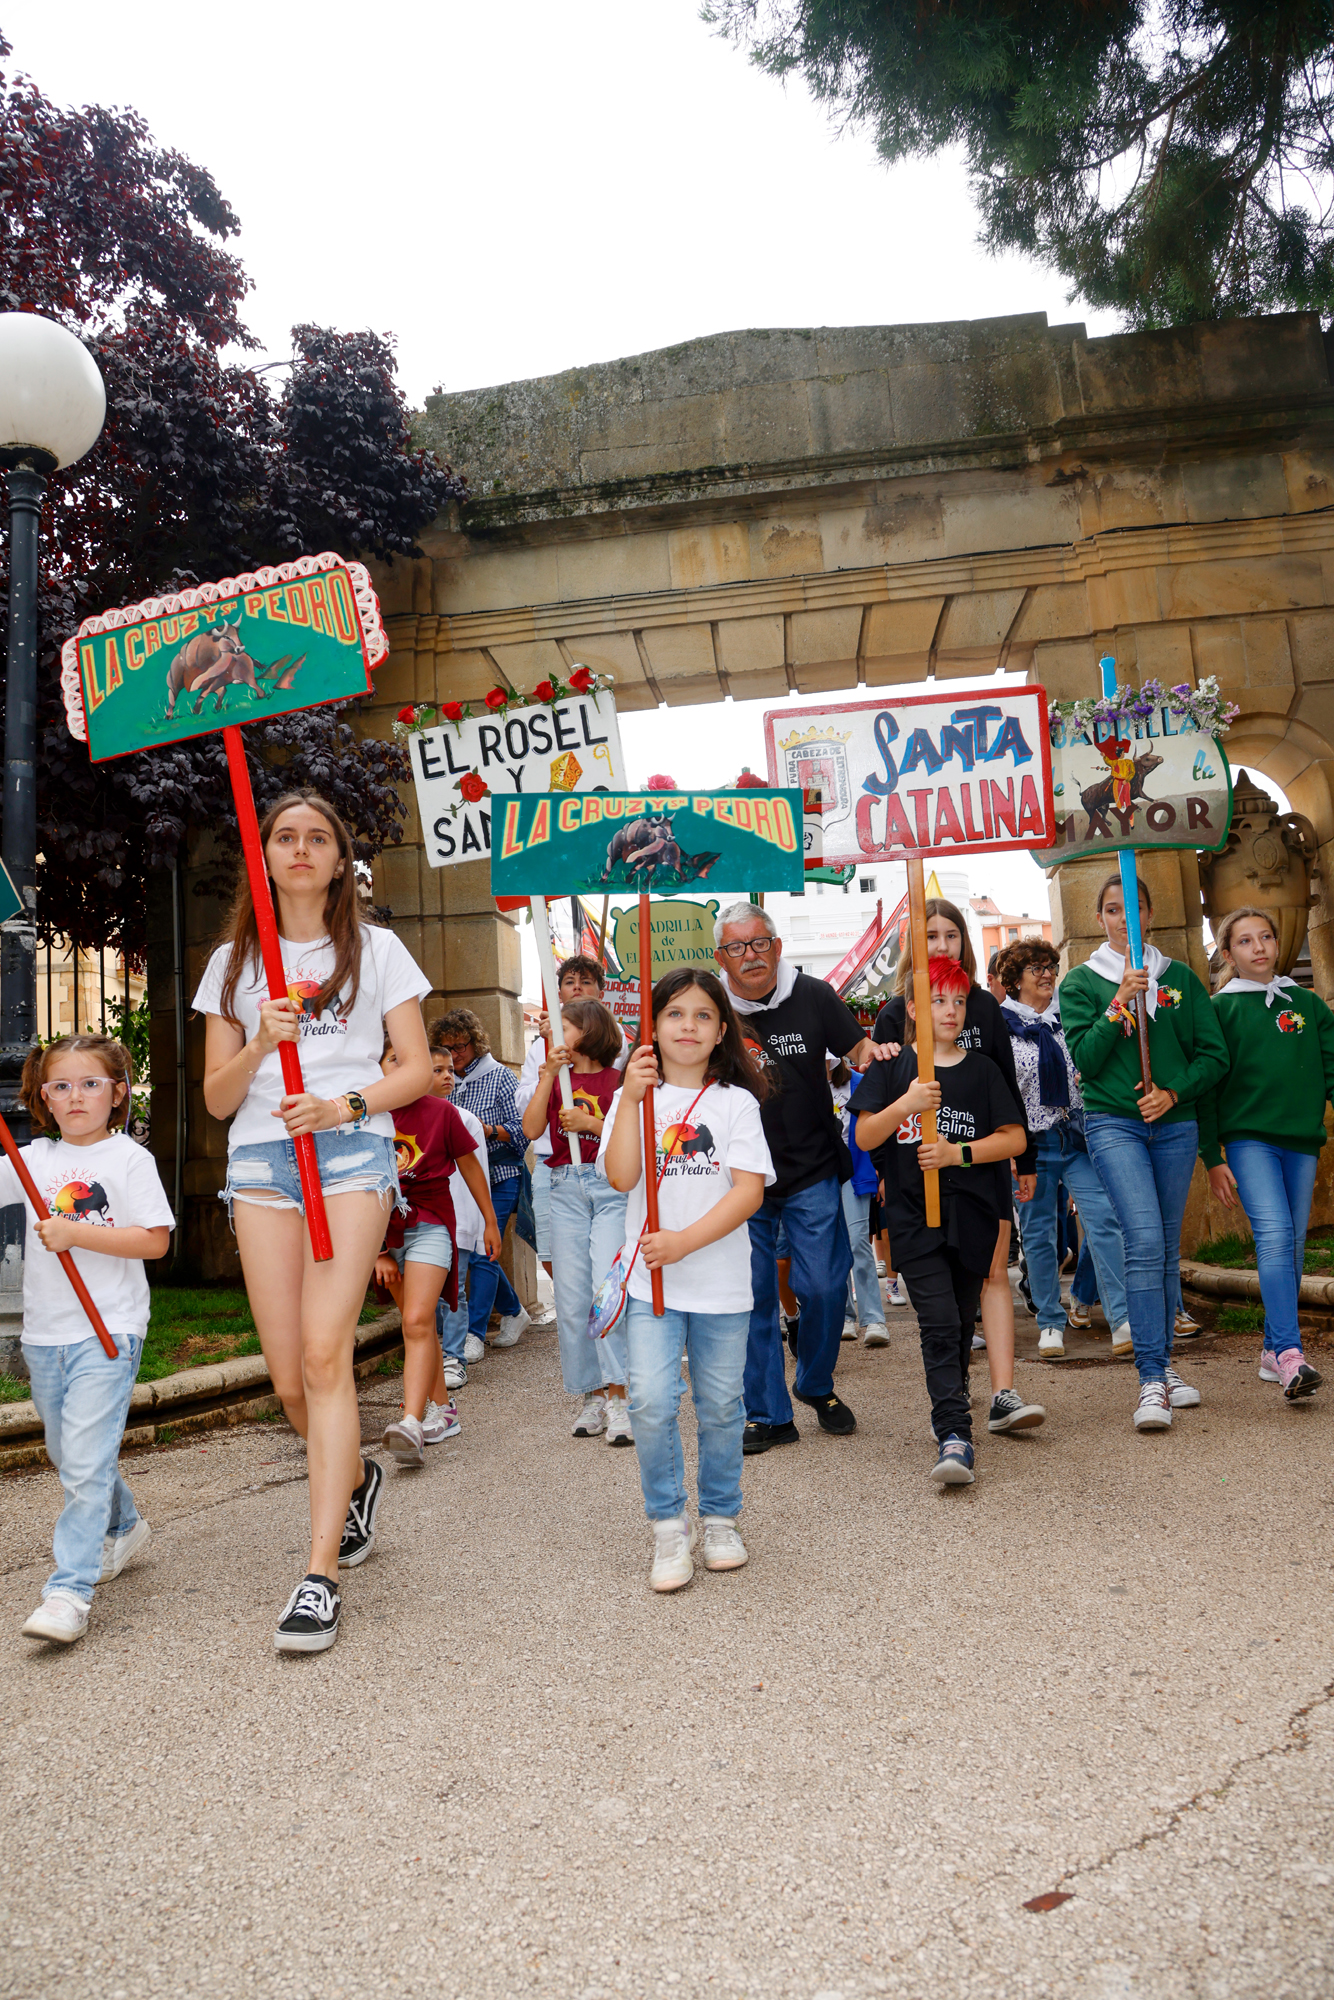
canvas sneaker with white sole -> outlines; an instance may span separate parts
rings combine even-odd
[[[1167,1384],[1163,1380],[1141,1383],[1136,1410],[1133,1414],[1133,1425],[1138,1430],[1165,1429],[1172,1425],[1172,1411],[1169,1401]]]
[[[83,1637],[88,1627],[90,1605],[71,1591],[57,1588],[49,1591],[21,1628],[23,1635],[66,1645],[72,1644]]]
[[[699,1522],[702,1538],[702,1550],[701,1559],[705,1568],[712,1571],[724,1571],[740,1568],[748,1562],[748,1553],[738,1531],[735,1518],[701,1516]]]
[[[692,1579],[694,1572],[692,1552],[697,1534],[685,1515],[652,1522],[654,1551],[649,1580],[650,1588],[658,1592],[669,1592],[682,1588]]]
[[[507,1348],[517,1343],[523,1331],[531,1324],[530,1316],[521,1304],[518,1312],[501,1318],[498,1329],[490,1338],[490,1344],[497,1348]]]
[[[576,1437],[593,1437],[602,1435],[607,1427],[607,1402],[601,1392],[589,1392],[584,1395],[583,1403],[572,1427],[572,1435]]]
[[[890,1338],[887,1326],[884,1322],[872,1322],[866,1326],[863,1339],[864,1346],[868,1348],[882,1347],[890,1345]]]
[[[1038,1427],[1045,1421],[1046,1414],[1044,1406],[1026,1404],[1016,1389],[1012,1388],[995,1393],[991,1402],[987,1427],[993,1434]]]
[[[334,1580],[310,1572],[292,1593],[274,1635],[274,1647],[278,1652],[313,1653],[328,1650],[336,1641],[341,1611],[341,1597]]]
[[[1168,1391],[1169,1404],[1174,1409],[1197,1407],[1201,1402],[1201,1394],[1198,1388],[1185,1382],[1174,1367],[1169,1364],[1165,1371],[1165,1379]]]
[[[109,1535],[104,1539],[102,1549],[102,1566],[98,1579],[99,1583],[110,1581],[119,1575],[124,1568],[147,1544],[151,1536],[150,1525],[141,1515],[129,1530],[123,1534]]]
[[[367,1559],[375,1544],[375,1521],[384,1486],[384,1471],[375,1459],[365,1459],[362,1482],[352,1493],[341,1540],[338,1561],[340,1568],[357,1567]]]

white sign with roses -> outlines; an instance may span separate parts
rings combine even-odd
[[[493,800],[519,794],[628,790],[628,784],[611,685],[585,668],[576,668],[569,683],[542,682],[532,698],[497,686],[480,705],[453,703],[402,711],[395,729],[409,752],[426,853],[432,866],[443,867],[490,858]]]

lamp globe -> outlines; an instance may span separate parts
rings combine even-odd
[[[84,345],[64,327],[41,315],[25,312],[0,312],[0,463],[13,465],[27,460],[37,471],[48,472],[73,464],[92,447],[101,431],[106,415],[106,392],[99,369]]]

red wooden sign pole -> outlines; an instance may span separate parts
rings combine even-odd
[[[69,1252],[58,1252],[58,1257],[108,1358],[118,1359],[118,1350]],[[0,1144],[18,1176],[25,1193],[39,1219],[50,1220],[50,1212],[37,1188],[5,1121],[0,1117]]]
[[[287,986],[275,913],[240,726],[229,725],[222,732],[270,998],[287,998]],[[313,1135],[300,1135],[295,1141],[305,1212],[315,1261],[329,1261],[333,1257]],[[294,1095],[305,1092],[297,1044],[285,1041],[278,1046],[286,1093]]]
[[[650,899],[648,893],[639,896],[640,1044],[651,1044],[653,1039],[652,1005],[652,951]],[[643,1138],[646,1208],[646,1230],[651,1233],[659,1229],[657,1191],[656,1138],[654,1112],[654,1093],[650,1088],[643,1099]],[[665,1308],[662,1272],[660,1268],[651,1272],[652,1302],[655,1316],[664,1316]]]

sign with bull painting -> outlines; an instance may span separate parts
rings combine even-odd
[[[389,652],[376,599],[364,566],[325,553],[86,618],[62,650],[62,689],[70,729],[97,762],[370,692],[372,670]]]
[[[1217,737],[1197,727],[1190,716],[1162,701],[1146,713],[1083,718],[1052,712],[1050,723],[1056,832],[1048,866],[1118,851],[1188,848],[1214,852],[1226,843],[1232,812],[1232,781],[1227,757]]]
[[[821,792],[818,823],[825,867],[924,855],[1043,848],[1053,840],[1054,818],[1046,694],[1040,686],[989,688],[971,695],[888,691],[877,700],[766,712],[764,720],[770,782]]]
[[[800,891],[804,885],[801,791],[749,789],[712,792],[551,794],[496,800],[492,830],[492,889],[494,895],[605,894],[630,889],[639,895],[677,891],[713,879],[731,889]]]

